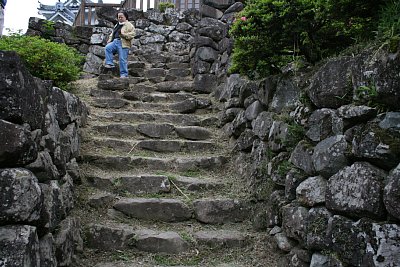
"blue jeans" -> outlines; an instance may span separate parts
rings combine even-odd
[[[105,63],[113,66],[114,65],[113,60],[113,55],[118,52],[119,58],[120,77],[127,77],[128,75],[128,69],[127,65],[128,61],[128,56],[129,48],[122,48],[122,44],[120,39],[114,39],[114,40],[106,45],[105,49],[106,61]]]

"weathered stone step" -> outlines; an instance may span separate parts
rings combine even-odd
[[[197,244],[213,248],[238,248],[245,247],[249,241],[246,235],[242,232],[237,231],[221,230],[217,230],[213,231],[201,231],[194,233],[194,237],[197,243]]]
[[[170,157],[166,158],[154,157],[146,157],[110,156],[91,154],[83,154],[82,152],[81,159],[83,162],[88,163],[103,169],[115,169],[123,171],[140,168],[153,170],[174,171],[189,171],[202,169],[205,170],[214,170],[218,168],[222,168],[227,161],[226,156],[213,156],[191,157]]]
[[[209,100],[201,100],[193,98],[170,104],[171,103],[157,103],[137,101],[129,101],[124,99],[114,98],[93,98],[91,105],[98,108],[114,109],[133,110],[137,110],[165,112],[186,114],[195,113],[204,113],[212,111],[209,107],[210,107],[211,103]]]
[[[95,147],[100,150],[103,148],[107,148],[111,149],[116,152],[132,153],[133,154],[137,151],[144,150],[167,153],[174,152],[195,152],[214,151],[217,149],[217,145],[214,142],[204,141],[172,140],[142,140],[138,141],[132,140],[126,140],[109,138],[93,137],[89,140],[87,138],[85,146]]]
[[[194,126],[216,126],[219,119],[215,116],[203,116],[184,114],[160,113],[138,112],[103,112],[105,113],[95,115],[97,118],[103,120],[110,120],[116,122],[120,121],[129,122],[153,122],[157,121],[159,123],[170,123],[179,125]]]
[[[107,177],[102,176],[98,175],[88,175],[86,178],[91,185],[101,190],[117,193],[124,192],[122,193],[139,194],[157,194],[170,192],[171,186],[168,177],[163,175],[138,175],[134,176],[130,175],[129,176]]]
[[[215,190],[220,189],[225,185],[221,182],[220,182],[205,178],[198,178],[182,176],[174,176],[171,182],[173,183],[180,188],[190,191],[196,191]]]
[[[232,223],[242,222],[249,219],[250,213],[249,203],[245,202],[247,201],[232,199],[200,199],[193,202],[194,212],[196,220],[204,223],[213,224]]]
[[[113,208],[130,217],[138,219],[159,221],[168,222],[177,222],[189,220],[192,216],[192,211],[188,205],[181,201],[176,199],[168,199],[146,198],[126,198],[120,200],[114,204]]]
[[[190,248],[189,243],[182,238],[178,233],[170,231],[163,232],[146,229],[134,230],[130,225],[116,225],[112,226],[97,224],[89,224],[86,230],[86,239],[88,247],[105,251],[109,251],[129,249],[135,249],[141,251],[156,253],[176,254],[184,252]]]
[[[202,127],[196,126],[189,126],[183,127],[175,126],[171,124],[159,124],[147,123],[134,125],[132,124],[115,123],[117,124],[97,125],[92,126],[93,130],[99,133],[114,137],[129,137],[134,138],[139,135],[151,138],[174,138],[179,137],[184,139],[193,140],[206,140],[212,138],[212,133],[208,130]]]
[[[136,101],[151,102],[155,103],[164,102],[179,102],[187,100],[193,98],[197,99],[200,101],[204,101],[209,100],[208,95],[202,94],[194,94],[186,92],[169,93],[157,92],[152,92],[156,89],[146,85],[146,87],[143,85],[137,84],[132,90],[126,91],[119,96],[128,100]],[[105,93],[103,97],[108,97]],[[109,97],[113,99],[113,94]]]

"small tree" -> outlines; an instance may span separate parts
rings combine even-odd
[[[298,57],[304,57],[308,62],[314,63],[325,57],[332,55],[357,42],[371,39],[374,35],[378,13],[377,8],[383,4],[385,0],[249,0],[245,8],[240,14],[232,26],[230,33],[235,38],[235,43],[232,58],[231,72],[238,72],[252,77],[257,75],[262,76],[277,72],[284,65]]]

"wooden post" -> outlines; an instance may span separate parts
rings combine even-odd
[[[85,24],[85,0],[83,0],[81,1],[80,14],[80,26],[84,26]]]
[[[91,25],[92,17],[92,7],[89,7],[88,10],[88,24],[86,25]]]
[[[147,9],[150,9],[150,0],[147,0]]]

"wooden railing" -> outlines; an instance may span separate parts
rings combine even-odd
[[[106,7],[112,7],[118,9],[127,9],[136,8],[139,10],[144,10],[144,2],[147,1],[146,5],[147,9],[152,8],[158,9],[159,4],[162,2],[169,2],[173,3],[177,11],[185,10],[193,8],[200,9],[200,0],[123,0],[120,4],[115,4],[93,3],[89,3],[84,0],[82,0],[80,8],[75,18],[74,26],[88,26],[95,25],[97,18],[95,12],[95,8]],[[153,6],[151,5],[153,2]]]

